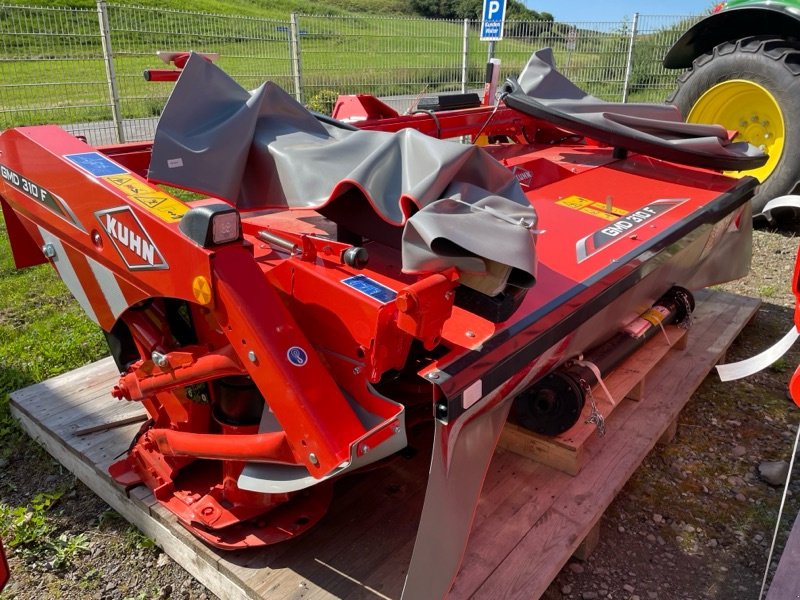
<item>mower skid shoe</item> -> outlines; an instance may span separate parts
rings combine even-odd
[[[329,483],[324,483],[311,490],[307,490],[298,494],[288,502],[277,507],[264,514],[221,529],[212,529],[199,522],[187,522],[179,518],[179,524],[211,546],[219,549],[229,551],[261,547],[283,542],[298,536],[315,526],[326,513],[332,500],[333,486]]]
[[[132,459],[129,456],[112,464],[108,469],[108,471],[113,480],[126,491],[144,483],[142,479],[138,474],[135,469]]]
[[[369,392],[375,400],[381,399],[384,406],[381,414],[369,412],[366,408],[359,406],[352,396],[342,391],[353,410],[357,415],[366,433],[352,444],[350,459],[339,468],[321,478],[313,477],[303,465],[283,464],[253,461],[246,463],[236,483],[239,489],[269,494],[292,493],[312,487],[322,482],[356,470],[389,457],[404,449],[408,445],[405,421],[405,409],[403,405],[379,394],[373,387],[369,386]],[[280,431],[281,426],[267,405],[263,409],[258,432],[262,434]],[[363,452],[365,447],[369,448],[369,452]]]

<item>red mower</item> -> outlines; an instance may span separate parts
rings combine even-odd
[[[445,595],[458,568],[489,461],[507,418],[546,435],[564,431],[578,420],[590,387],[665,323],[690,321],[692,290],[740,277],[749,269],[753,178],[727,178],[720,171],[755,168],[768,157],[746,143],[733,143],[724,127],[684,123],[671,105],[608,104],[586,94],[558,73],[547,50],[536,53],[519,77],[505,82],[496,106],[484,106],[471,95],[428,99],[411,115],[401,115],[372,96],[341,97],[333,118],[311,113],[271,82],[247,92],[203,56],[186,56],[152,142],[93,147],[55,126],[16,127],[0,133],[0,199],[18,268],[50,262],[91,319],[104,330],[121,375],[112,393],[122,401],[142,402],[150,418],[110,473],[121,486],[146,485],[186,528],[213,546],[229,550],[274,543],[302,534],[325,514],[334,479],[401,453],[413,428],[434,423],[434,445],[425,503],[403,597],[433,598]],[[602,417],[597,409],[591,416],[602,429]],[[484,145],[460,143],[466,136]]]

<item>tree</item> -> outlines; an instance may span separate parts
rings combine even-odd
[[[455,18],[455,6],[458,0],[411,0],[411,6],[414,12],[426,17],[435,18]]]
[[[414,12],[426,17],[447,19],[466,18],[477,20],[481,19],[481,12],[484,0],[411,0],[411,6]],[[544,21],[553,22],[554,18],[552,14],[546,12],[542,13],[529,9],[520,0],[507,0],[506,13],[506,20],[513,21]]]

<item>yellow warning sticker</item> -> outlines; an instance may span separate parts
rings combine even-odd
[[[669,313],[662,307],[653,307],[648,309],[645,313],[641,315],[641,318],[656,326],[663,322],[666,317]]]
[[[619,217],[627,214],[627,211],[617,207],[611,206],[609,211],[605,203],[595,201],[574,195],[561,199],[555,203],[559,205],[610,221],[614,221]]]
[[[119,174],[101,177],[121,191],[130,200],[141,206],[156,216],[169,223],[177,222],[189,210],[186,205],[158,189],[152,187],[128,174]]]
[[[569,208],[578,209],[591,205],[594,201],[588,199],[577,196],[569,196],[558,201],[557,204],[564,206]]]

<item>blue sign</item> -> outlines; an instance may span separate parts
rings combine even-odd
[[[300,347],[296,346],[292,346],[287,352],[287,358],[291,364],[295,366],[300,367],[304,366],[308,362],[308,357],[306,351]]]
[[[342,280],[342,283],[372,298],[383,304],[391,301],[395,299],[397,295],[395,291],[364,275],[357,275]]]
[[[109,159],[97,152],[88,152],[76,154],[64,155],[65,158],[85,171],[97,177],[123,174],[127,173],[127,171]]]
[[[506,0],[483,0],[482,20],[480,38],[481,41],[498,41],[502,39],[504,22],[506,10]]]

